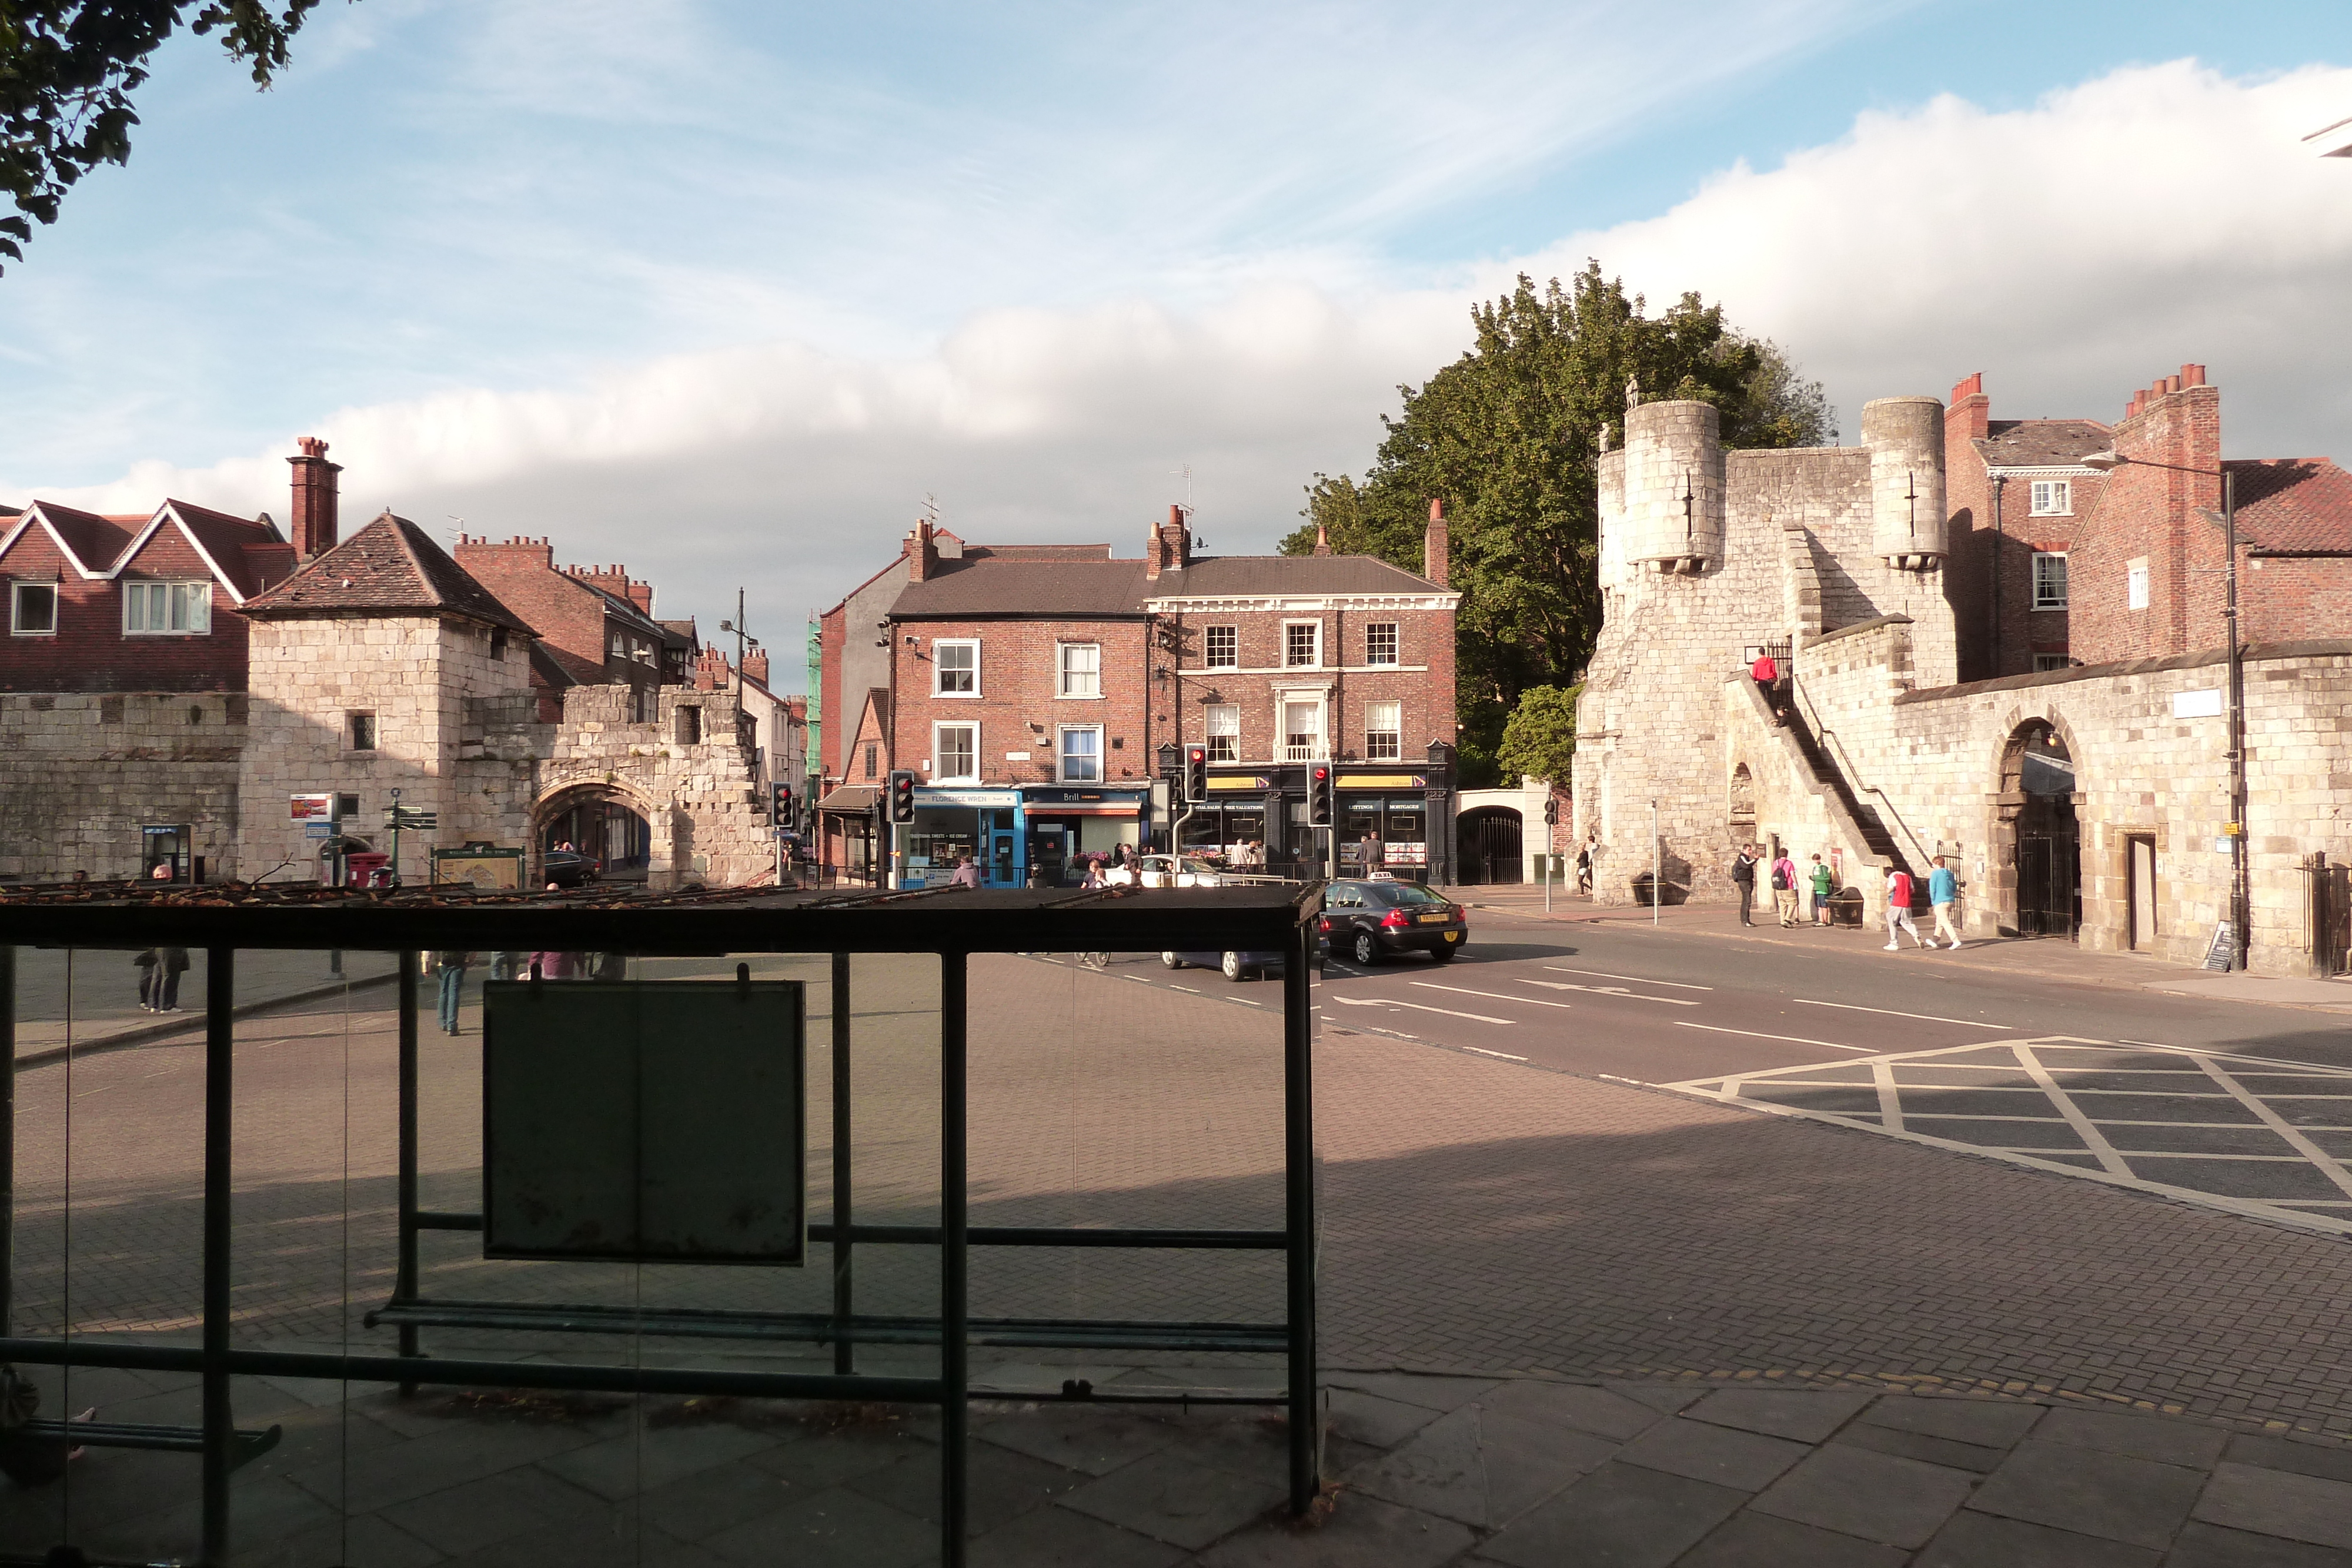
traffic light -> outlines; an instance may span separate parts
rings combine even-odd
[[[789,785],[775,781],[772,786],[771,814],[772,825],[778,829],[789,831],[796,826],[793,792]]]
[[[1207,755],[1204,747],[1193,747],[1186,750],[1184,786],[1184,798],[1191,802],[1202,802],[1207,799]]]
[[[1307,782],[1307,807],[1309,826],[1330,827],[1334,821],[1333,776],[1330,766],[1319,764],[1309,767]]]
[[[894,770],[887,776],[887,793],[889,821],[895,824],[911,823],[914,820],[916,776],[911,770]]]
[[[1557,798],[1548,798],[1544,810],[1544,821],[1548,826],[1556,826],[1559,819],[1559,807]]]

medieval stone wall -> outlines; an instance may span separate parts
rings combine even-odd
[[[0,694],[0,877],[37,881],[64,880],[79,870],[98,880],[134,876],[142,873],[142,825],[188,824],[208,879],[235,874],[238,823],[238,767],[247,727],[248,699],[244,693]]]
[[[707,690],[665,685],[649,719],[633,723],[631,688],[618,685],[572,687],[564,694],[564,719],[539,776],[534,821],[582,798],[619,800],[646,819],[651,831],[648,883],[657,890],[695,883],[713,886],[740,884],[773,869],[774,842],[751,762],[752,747],[739,735],[737,694],[730,688]]]

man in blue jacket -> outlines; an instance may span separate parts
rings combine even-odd
[[[1948,938],[1949,948],[1957,949],[1963,946],[1953,919],[1957,899],[1957,880],[1943,856],[1933,857],[1928,882],[1928,889],[1935,917],[1935,935],[1937,939]]]

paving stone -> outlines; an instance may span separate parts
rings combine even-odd
[[[1348,1388],[1326,1389],[1323,1408],[1327,1427],[1332,1431],[1375,1447],[1385,1448],[1400,1443],[1433,1419],[1438,1413],[1429,1406],[1405,1403]]]
[[[1242,1479],[1180,1455],[1161,1451],[1095,1480],[1062,1498],[1058,1505],[1196,1552],[1284,1500],[1284,1487]]]
[[[1326,1371],[1323,1381],[1330,1386],[1349,1388],[1402,1403],[1421,1406],[1441,1413],[1452,1411],[1496,1388],[1496,1379],[1385,1373],[1334,1373]]]
[[[1622,1461],[1748,1491],[1759,1490],[1807,1455],[1805,1445],[1709,1425],[1677,1416],[1662,1422],[1627,1445],[1619,1453]]]
[[[447,1426],[426,1436],[373,1450],[365,1464],[346,1468],[335,1459],[291,1473],[290,1479],[323,1500],[355,1513],[366,1513],[594,1442],[598,1434],[570,1426],[535,1426],[501,1422]]]
[[[1348,1492],[1339,1495],[1328,1520],[1311,1528],[1284,1519],[1260,1521],[1217,1543],[1196,1559],[1202,1568],[1291,1568],[1310,1563],[1316,1568],[1436,1568],[1458,1556],[1475,1539],[1474,1532],[1459,1523],[1364,1495]]]
[[[2352,1482],[2352,1449],[2263,1434],[2239,1434],[2231,1437],[2225,1451],[2226,1459],[2270,1469],[2287,1471]]]
[[[975,1426],[975,1437],[1057,1466],[1095,1476],[1104,1475],[1171,1446],[1179,1434],[1163,1423],[1139,1420],[1127,1411],[1047,1407],[1017,1413]]]
[[[2207,1478],[2200,1471],[2085,1448],[2035,1439],[2021,1444],[1982,1484],[1968,1507],[2097,1537],[2159,1549],[2167,1545],[2190,1511]]]
[[[2220,1457],[2230,1435],[2225,1430],[2194,1422],[2125,1413],[2057,1407],[2051,1410],[2035,1429],[2036,1440],[2063,1443],[2161,1463],[2195,1468],[2210,1467]]]
[[[2208,1523],[2336,1548],[2352,1549],[2352,1482],[2225,1462],[2217,1467],[2193,1511],[2194,1517]]]
[[[447,1561],[439,1552],[375,1515],[362,1515],[272,1542],[242,1542],[233,1538],[231,1562],[235,1568],[313,1568],[320,1563],[334,1563],[345,1568],[432,1568]]]
[[[1602,1385],[1609,1391],[1635,1401],[1664,1416],[1678,1413],[1706,1395],[1707,1388],[1682,1384],[1654,1384],[1606,1382]]]
[[[2021,1440],[2045,1414],[2046,1406],[1971,1399],[1956,1399],[1893,1395],[1878,1397],[1857,1419],[1856,1426],[1872,1426],[2004,1450]]]
[[[1734,1388],[1714,1391],[1684,1412],[1689,1418],[1806,1443],[1822,1443],[1874,1399],[1872,1395],[1859,1391]]]
[[[1160,1417],[1158,1423],[1175,1435],[1163,1451],[1183,1455],[1245,1479],[1269,1479],[1286,1486],[1289,1427],[1283,1414],[1261,1407],[1207,1407],[1186,1416]],[[1351,1454],[1378,1450],[1373,1447],[1328,1431],[1323,1434],[1325,1473],[1338,1473],[1335,1454],[1341,1448]]]
[[[1480,1528],[1498,1527],[1610,1458],[1615,1445],[1590,1435],[1523,1420],[1473,1406],[1439,1418],[1404,1446],[1346,1474],[1350,1489]]]
[[[2006,1450],[1977,1446],[1893,1428],[1854,1423],[1837,1435],[1832,1446],[1853,1447],[1983,1474],[1993,1470],[2006,1457]]]
[[[778,1435],[723,1423],[629,1432],[540,1460],[540,1467],[601,1497],[614,1500],[635,1496],[703,1469],[737,1460],[778,1446]]]
[[[1003,1527],[968,1543],[968,1568],[1167,1568],[1188,1555],[1180,1548],[1055,1505],[1026,1513]]]
[[[1612,1462],[1604,1465],[1476,1548],[1477,1557],[1522,1568],[1559,1568],[1566,1563],[1598,1568],[1664,1568],[1738,1510],[1746,1499],[1745,1492],[1640,1467]]]
[[[681,1541],[694,1542],[787,1505],[802,1495],[776,1476],[744,1463],[730,1463],[701,1469],[648,1490],[636,1502],[637,1516],[649,1527]]]
[[[459,1556],[512,1537],[580,1521],[586,1515],[613,1515],[612,1505],[534,1467],[525,1465],[384,1508],[381,1516],[447,1555]]]
[[[984,1442],[973,1442],[967,1447],[967,1532],[973,1535],[988,1531],[1087,1482],[1088,1476]],[[849,1489],[914,1517],[935,1521],[940,1517],[942,1475],[940,1452],[933,1450],[858,1476],[846,1483]]]
[[[505,1541],[459,1557],[442,1560],[441,1568],[514,1568],[518,1563],[563,1564],[563,1568],[729,1568],[729,1561],[698,1545],[679,1542],[616,1512],[599,1519],[577,1521],[534,1533],[527,1542]]]
[[[1572,1428],[1622,1440],[1633,1437],[1660,1422],[1660,1412],[1641,1402],[1594,1385],[1521,1379],[1502,1384],[1479,1401],[1485,1407],[1501,1414]]]
[[[866,1431],[852,1428],[784,1443],[750,1454],[740,1461],[781,1479],[795,1497],[831,1489],[866,1473],[889,1466],[918,1453],[936,1453],[936,1447],[908,1434],[893,1431]]]
[[[1968,1497],[1976,1479],[1970,1473],[1854,1448],[1833,1446],[1819,1449],[1752,1502],[1754,1511],[1895,1546],[1915,1548],[1927,1542]]]
[[[1913,1568],[2156,1568],[2160,1557],[2158,1551],[1962,1509],[1914,1560]]]
[[[779,1510],[706,1538],[700,1545],[728,1561],[763,1565],[787,1562],[796,1568],[904,1568],[936,1558],[941,1546],[940,1528],[839,1487],[814,1493]]]
[[[2165,1568],[2352,1568],[2352,1552],[2219,1527],[2192,1520],[2180,1533],[2165,1562]]]
[[[1901,1549],[1767,1515],[1743,1510],[1677,1562],[1676,1568],[1788,1568],[1800,1563],[1805,1568],[1901,1568],[1907,1556]]]

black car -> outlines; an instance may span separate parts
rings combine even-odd
[[[543,852],[541,864],[543,882],[561,887],[575,887],[597,878],[600,863],[593,857],[577,852],[551,850]]]
[[[1279,951],[1261,951],[1184,952],[1164,951],[1160,955],[1163,965],[1171,970],[1192,967],[1219,969],[1229,981],[1240,982],[1251,974],[1267,977],[1285,974],[1286,970],[1286,955]]]
[[[1466,911],[1426,887],[1408,882],[1372,879],[1337,881],[1328,885],[1318,930],[1328,951],[1370,967],[1390,955],[1408,951],[1426,951],[1435,962],[1450,961],[1467,942]]]

